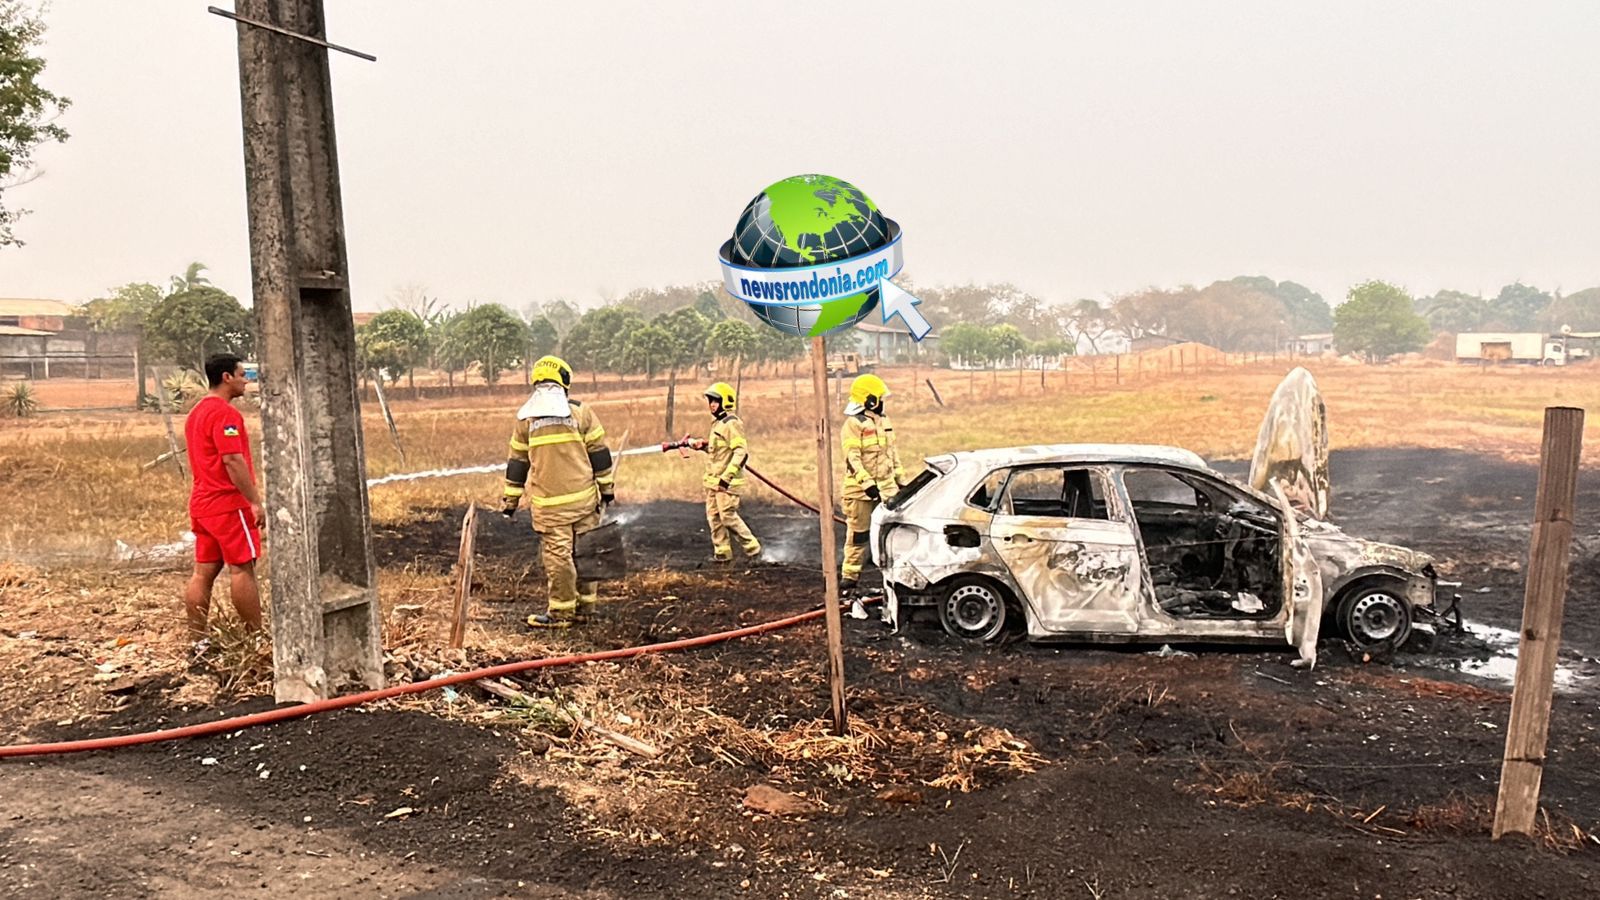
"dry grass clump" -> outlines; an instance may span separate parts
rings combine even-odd
[[[1418,831],[1481,835],[1492,833],[1494,818],[1494,802],[1490,796],[1470,796],[1456,792],[1440,803],[1419,806],[1402,817],[1405,824]],[[1547,807],[1541,807],[1535,822],[1534,840],[1551,850],[1566,852],[1600,846],[1600,837],[1582,827],[1568,816],[1559,812],[1553,815]]]

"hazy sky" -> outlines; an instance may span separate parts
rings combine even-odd
[[[1247,274],[1299,280],[1335,301],[1355,281],[1381,276],[1425,294],[1444,286],[1490,293],[1512,279],[1570,291],[1600,283],[1600,4],[1511,2],[819,3],[574,3],[329,0],[329,38],[378,55],[377,64],[335,54],[332,67],[355,306],[376,310],[398,284],[419,282],[450,301],[525,302],[563,296],[588,304],[638,286],[717,278],[715,252],[751,195],[790,174],[824,172],[853,181],[906,229],[907,270],[918,283],[1008,279],[1052,301]],[[55,0],[49,16],[46,83],[75,101],[64,122],[73,139],[39,154],[45,177],[8,194],[8,202],[36,210],[18,227],[27,247],[0,251],[0,295],[84,300],[127,280],[162,280],[195,258],[211,265],[213,281],[249,300],[249,275],[234,25],[205,12],[206,2]]]

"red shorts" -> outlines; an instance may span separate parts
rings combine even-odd
[[[231,566],[241,566],[255,561],[262,554],[259,530],[253,522],[251,512],[246,509],[219,515],[190,519],[195,537],[195,558],[198,563],[212,563],[223,562]]]

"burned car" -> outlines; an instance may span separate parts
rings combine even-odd
[[[926,468],[874,515],[870,546],[885,581],[884,619],[898,627],[917,608],[931,608],[948,634],[971,641],[993,641],[1013,633],[1033,640],[1120,641],[1286,642],[1299,648],[1303,661],[1313,662],[1323,623],[1365,650],[1397,647],[1406,640],[1419,613],[1433,607],[1440,585],[1428,554],[1360,539],[1291,505],[1285,483],[1274,477],[1266,493],[1229,480],[1187,449],[1148,445],[1061,444],[952,453],[926,459]],[[1326,504],[1326,489],[1299,492]],[[1325,443],[1319,468],[1325,485]]]

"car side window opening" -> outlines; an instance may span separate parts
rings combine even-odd
[[[994,509],[1000,493],[1010,473],[1010,469],[999,469],[987,475],[968,499],[970,505],[986,511]]]
[[[1271,618],[1281,610],[1283,601],[1280,532],[1276,516],[1203,475],[1157,468],[1127,468],[1121,476],[1142,542],[1156,603],[1170,615],[1193,618]]]
[[[1001,511],[1020,516],[1035,516],[1074,519],[1109,519],[1104,493],[1099,479],[1091,469],[1050,466],[1015,470],[1006,486]]]

